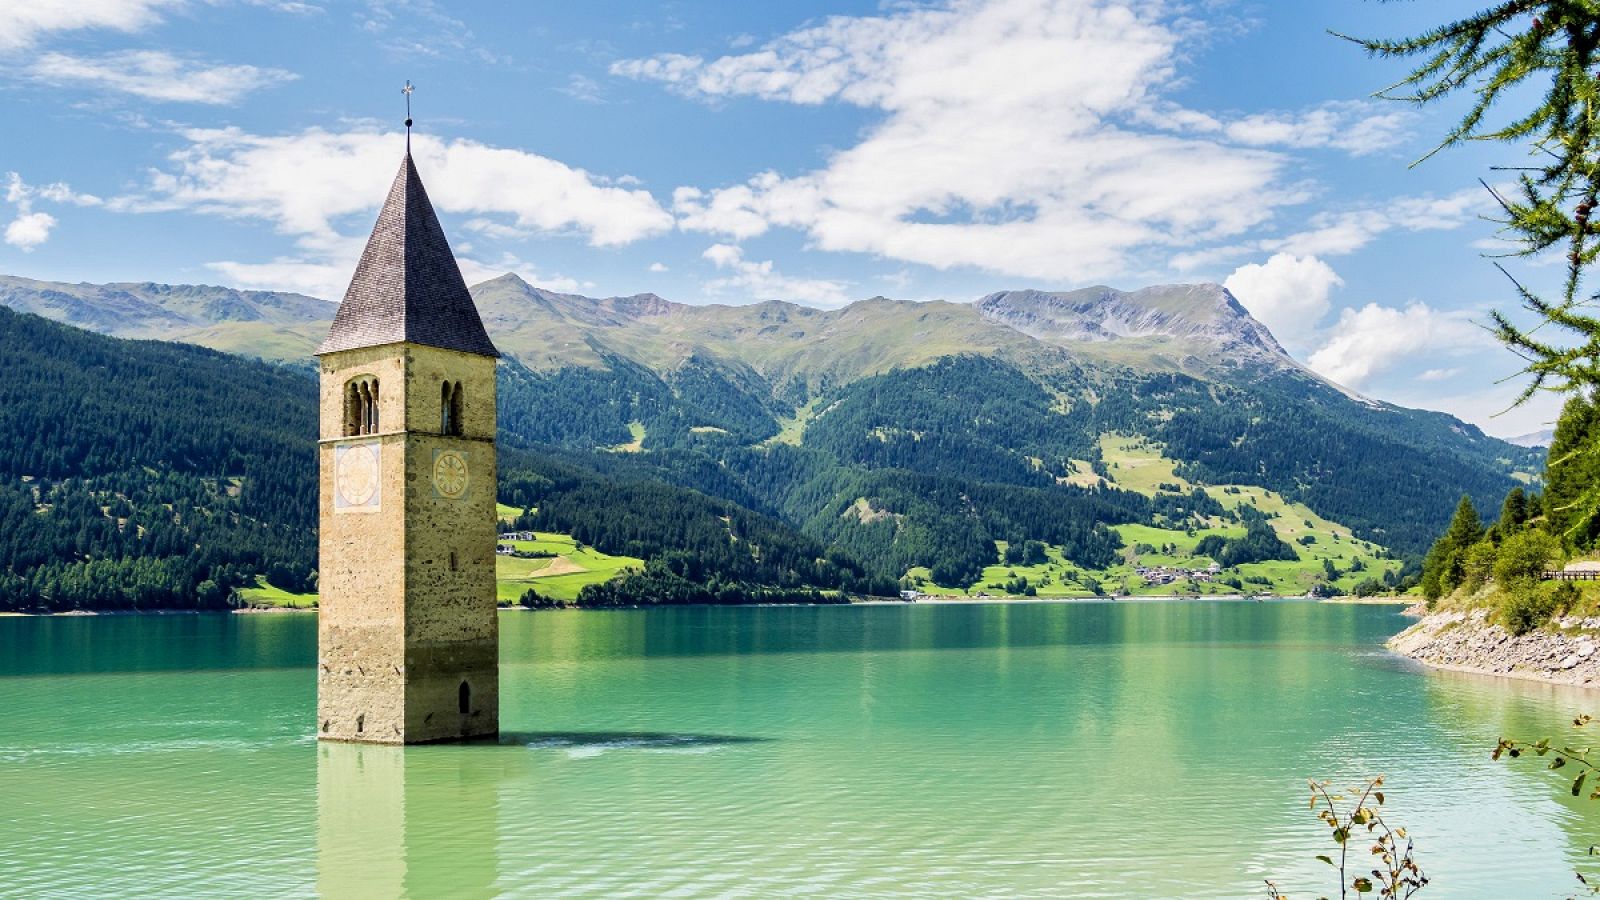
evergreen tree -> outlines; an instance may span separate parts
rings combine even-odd
[[[1569,398],[1557,423],[1546,466],[1545,479],[1544,511],[1549,530],[1574,549],[1591,550],[1600,536],[1600,497],[1593,496],[1592,487],[1600,482],[1600,455],[1595,452],[1600,430],[1600,408],[1582,394]]]
[[[1425,561],[1422,583],[1425,596],[1429,599],[1437,599],[1464,582],[1466,575],[1467,555],[1471,547],[1485,537],[1482,522],[1470,498],[1462,496],[1449,527],[1430,550]]]
[[[1544,297],[1511,279],[1522,306],[1534,319],[1526,328],[1499,310],[1491,313],[1497,337],[1523,359],[1529,380],[1517,402],[1524,402],[1541,389],[1577,394],[1577,401],[1600,385],[1600,318],[1591,312],[1600,295],[1585,286],[1587,272],[1600,254],[1600,223],[1590,224],[1600,188],[1600,7],[1591,0],[1522,0],[1497,4],[1414,37],[1396,40],[1355,40],[1375,57],[1423,59],[1406,78],[1383,94],[1423,106],[1464,92],[1473,95],[1466,112],[1433,152],[1471,140],[1511,143],[1529,154],[1528,166],[1520,167],[1517,195],[1509,198],[1492,189],[1516,255],[1532,258],[1555,248],[1565,251],[1565,276],[1559,297]],[[1552,525],[1572,546],[1593,546],[1600,503],[1600,480],[1593,477],[1593,443],[1586,440],[1551,448],[1551,468],[1565,484],[1546,498]],[[1489,125],[1489,113],[1503,99],[1518,105],[1507,123]],[[1568,413],[1594,415],[1569,404]]]
[[[1508,535],[1529,520],[1527,496],[1525,490],[1519,486],[1511,489],[1503,502],[1499,519],[1497,524],[1502,533]]]

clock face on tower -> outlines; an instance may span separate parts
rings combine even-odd
[[[336,510],[362,510],[377,509],[379,505],[380,469],[379,461],[380,445],[375,442],[340,446],[336,448],[334,480]]]
[[[470,478],[467,461],[464,452],[453,450],[435,450],[433,469],[433,481],[435,489],[440,496],[449,499],[459,499],[466,494]]]

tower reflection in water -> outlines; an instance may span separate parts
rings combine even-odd
[[[500,764],[503,754],[475,752],[466,747],[412,747],[327,743],[318,746],[318,894],[327,897],[488,897],[497,894]]]

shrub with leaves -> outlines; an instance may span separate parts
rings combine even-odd
[[[1501,737],[1490,757],[1494,760],[1530,757],[1549,760],[1547,770],[1569,769],[1571,780],[1567,787],[1572,797],[1583,797],[1587,788],[1588,800],[1600,800],[1600,776],[1595,775],[1600,769],[1600,761],[1593,758],[1594,750],[1588,747],[1578,748],[1556,745],[1548,738],[1527,742]],[[1600,894],[1600,886],[1592,885],[1583,873],[1575,873],[1578,882],[1584,886],[1589,894]],[[1573,727],[1584,728],[1594,720],[1589,714],[1580,714],[1572,720]]]
[[[1512,534],[1504,540],[1493,561],[1493,574],[1496,581],[1503,586],[1509,586],[1520,581],[1537,581],[1559,552],[1559,545],[1553,537],[1543,531],[1532,529],[1526,529]]]
[[[1408,899],[1429,883],[1414,857],[1414,844],[1404,828],[1391,827],[1380,814],[1386,798],[1381,789],[1384,779],[1380,776],[1344,794],[1336,794],[1329,791],[1330,782],[1310,781],[1310,808],[1316,811],[1318,819],[1330,828],[1332,839],[1337,847],[1337,856],[1317,855],[1318,860],[1334,868],[1338,872],[1339,898],[1371,895],[1392,900]],[[1352,843],[1359,849],[1371,840],[1365,855],[1371,859],[1373,867],[1365,872],[1359,871],[1365,864],[1351,859]],[[1266,881],[1269,900],[1288,900],[1275,883]],[[1320,900],[1330,900],[1326,894]]]

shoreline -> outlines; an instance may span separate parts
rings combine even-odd
[[[1200,595],[1176,594],[1117,597],[1019,597],[995,596],[973,597],[942,596],[925,597],[912,601],[889,598],[877,598],[838,603],[681,604],[682,606],[727,607],[795,607],[928,606],[1115,603],[1124,604],[1182,602],[1317,602],[1326,604],[1365,605],[1413,605],[1416,599],[1403,597],[1355,598],[1315,598],[1308,595],[1293,596],[1225,594]],[[289,607],[273,606],[210,610],[180,609],[138,609],[72,610],[57,612],[0,612],[0,617],[94,617],[204,615],[316,614],[317,607]],[[515,604],[498,607],[498,611],[537,612],[555,610],[650,609],[656,605],[586,608],[573,606],[540,608],[526,608]]]
[[[1541,627],[1518,637],[1488,620],[1488,609],[1438,611],[1424,614],[1420,620],[1384,643],[1388,650],[1428,668],[1500,678],[1506,678],[1589,689],[1600,689],[1600,629],[1600,619],[1564,618],[1551,623],[1555,630]]]

